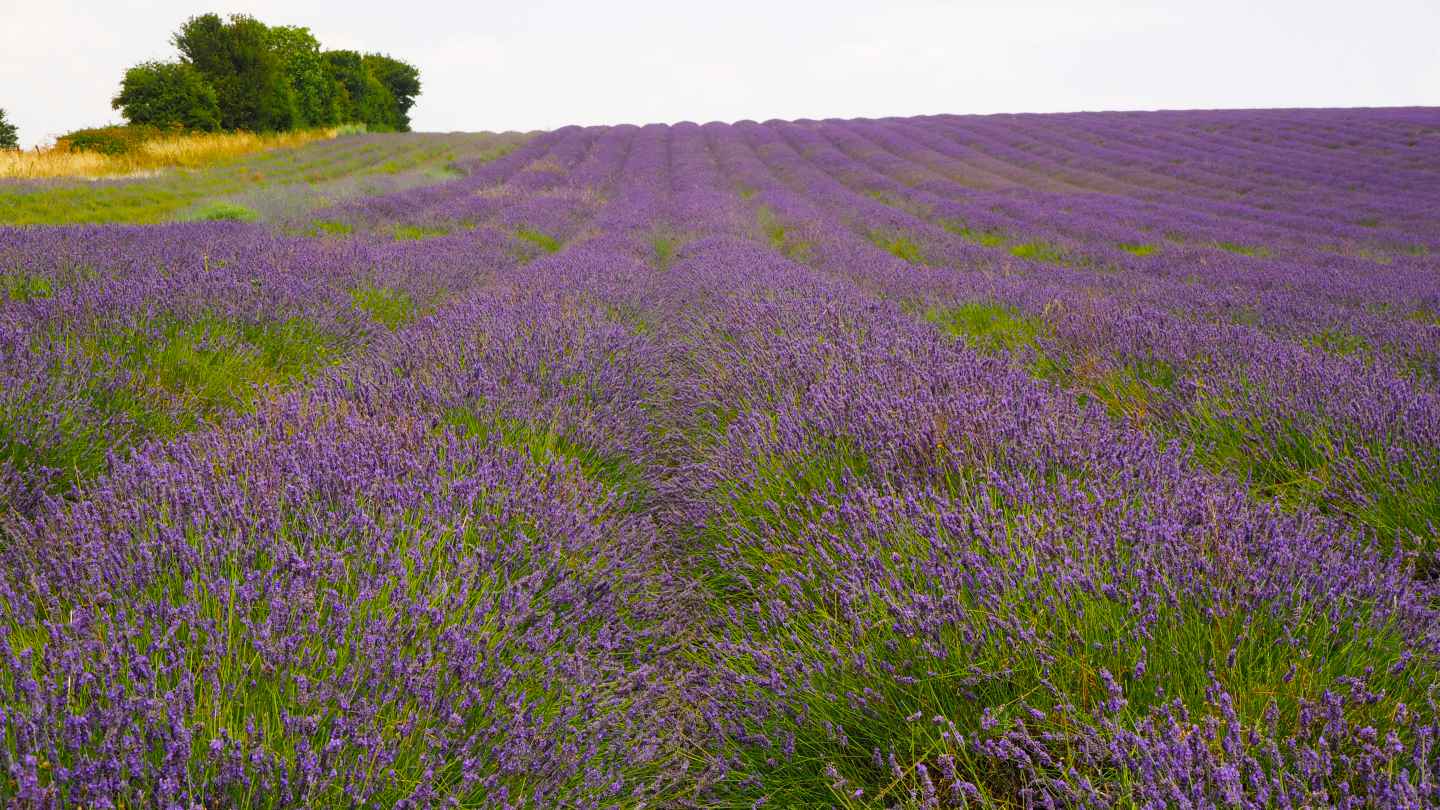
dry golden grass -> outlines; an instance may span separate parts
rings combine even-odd
[[[297,147],[313,141],[336,137],[339,129],[330,128],[259,135],[245,132],[223,133],[201,133],[170,135],[146,141],[136,149],[126,154],[108,155],[86,151],[72,151],[61,145],[27,151],[0,150],[0,178],[25,179],[68,177],[91,178],[143,174],[174,167],[194,168],[268,149]]]

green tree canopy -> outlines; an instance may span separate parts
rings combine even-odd
[[[421,90],[421,86],[418,69],[410,64],[382,54],[366,54],[362,61],[367,70],[387,88],[395,102],[394,128],[399,131],[410,131],[410,119],[408,114]]]
[[[362,56],[358,52],[346,50],[324,51],[327,69],[334,80],[339,84],[341,92],[340,109],[340,121],[365,123],[370,129],[383,131],[397,129],[399,125],[398,105],[387,87],[365,67]]]
[[[336,82],[328,73],[319,42],[307,28],[295,26],[277,26],[269,28],[271,47],[279,58],[286,78],[290,85],[299,119],[296,126],[326,126],[339,123],[339,92]]]
[[[177,127],[209,131],[219,129],[221,122],[217,93],[194,66],[184,63],[146,62],[128,69],[123,80],[120,93],[112,99],[112,108],[121,110],[128,123],[164,128]]]
[[[299,117],[292,89],[285,72],[281,57],[273,47],[269,29],[257,19],[244,15],[232,15],[227,23],[214,13],[190,18],[174,36],[173,41],[185,60],[203,75],[217,93],[222,128],[261,131],[274,131],[294,128]]]
[[[18,134],[17,127],[8,121],[4,109],[0,107],[0,149],[18,149]]]
[[[308,28],[297,26],[268,26],[251,16],[207,14],[190,17],[171,38],[180,55],[179,62],[146,62],[128,69],[111,106],[122,111],[131,124],[209,130],[217,129],[265,132],[359,122],[376,131],[410,130],[409,113],[421,89],[419,71],[415,66],[387,55],[343,50],[325,51]]]

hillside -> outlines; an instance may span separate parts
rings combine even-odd
[[[93,223],[0,229],[0,785],[0,802],[21,806],[414,807],[1440,807],[1440,531],[1440,108],[978,115],[565,128],[533,135],[349,136],[195,172],[121,181],[0,184],[0,221]],[[180,221],[238,205],[255,221]]]

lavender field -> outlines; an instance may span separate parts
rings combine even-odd
[[[1369,808],[1440,807],[1440,108],[985,116],[558,129],[378,195],[349,195],[325,208],[244,187],[263,221],[0,227],[0,804],[19,807]]]

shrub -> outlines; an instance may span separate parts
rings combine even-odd
[[[3,108],[0,108],[0,149],[18,149],[18,139],[16,126],[8,121]]]
[[[112,108],[120,110],[131,124],[168,128],[176,127],[214,132],[220,125],[220,110],[217,92],[193,66],[183,63],[146,62],[127,70],[119,94],[112,99]]]
[[[57,139],[57,147],[69,152],[92,152],[112,156],[125,155],[135,153],[144,142],[164,136],[164,131],[150,125],[114,125],[110,126],[81,129],[66,134]]]

